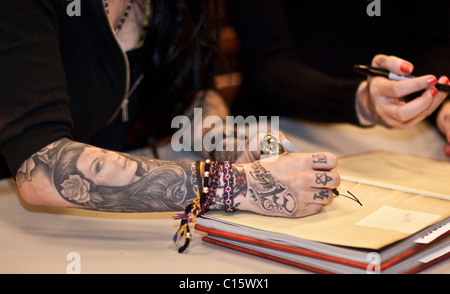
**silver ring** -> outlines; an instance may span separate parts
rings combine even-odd
[[[282,153],[284,153],[284,149],[280,141],[275,137],[269,134],[266,134],[260,142],[261,156],[273,156],[278,155]]]

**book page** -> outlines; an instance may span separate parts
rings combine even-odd
[[[436,220],[440,218],[440,215],[410,210],[400,209],[385,205],[380,208],[368,216],[356,223],[356,225],[370,227],[379,228],[407,233],[415,233],[418,227],[428,226]]]
[[[330,205],[325,206],[320,213],[302,218],[269,217],[245,212],[238,212],[231,214],[220,212],[209,212],[206,217],[212,217],[236,224],[288,235],[309,240],[339,245],[377,250],[410,236],[433,224],[450,217],[450,201],[440,197],[431,197],[423,195],[431,193],[411,193],[396,189],[397,186],[413,186],[415,190],[434,191],[430,194],[442,196],[448,195],[442,187],[448,188],[450,180],[450,163],[441,164],[432,160],[381,152],[374,152],[342,159],[338,164],[343,166],[344,174],[351,174],[372,182],[380,181],[382,185],[374,186],[365,183],[342,180],[339,189],[340,193],[345,194],[349,191],[360,200],[362,206],[352,200],[342,196],[335,197]],[[402,223],[402,213],[409,217],[410,223]],[[380,218],[380,211],[383,221],[392,219],[391,225],[388,221],[378,225]],[[388,181],[390,188],[383,187],[383,181]],[[402,172],[411,167],[412,171]]]
[[[247,212],[228,213],[211,211],[206,216],[215,218],[239,225],[252,227],[258,229],[284,234],[313,241],[345,246],[377,250],[418,232],[435,223],[450,217],[450,201],[437,198],[414,194],[345,181],[342,181],[339,188],[341,193],[345,195],[348,190],[357,197],[363,205],[362,207],[354,201],[341,196],[335,197],[331,204],[324,207],[320,213],[314,215],[298,218],[270,217]],[[393,227],[362,226],[357,224],[380,209],[385,206],[414,214],[426,213],[434,216],[404,227],[399,230],[399,226]]]
[[[418,194],[450,200],[450,162],[439,161],[405,154],[383,151],[375,151],[366,153],[349,156],[339,159],[339,163],[336,171],[341,175],[341,179],[361,183],[403,191]]]

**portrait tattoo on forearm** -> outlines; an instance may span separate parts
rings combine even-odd
[[[38,170],[44,173],[51,180],[61,197],[69,202],[85,208],[105,211],[130,212],[173,211],[183,210],[188,202],[195,196],[192,179],[193,163],[187,162],[173,162],[151,159],[107,150],[71,141],[67,139],[62,139],[44,148],[30,157],[17,173],[16,180],[19,186],[28,181],[32,181],[34,173]]]
[[[283,215],[292,215],[295,211],[297,205],[295,198],[287,188],[275,180],[269,171],[262,166],[258,160],[251,165],[252,171],[250,174],[257,184],[255,188],[250,188],[249,190],[252,200],[260,205],[260,208],[267,212],[274,212]]]

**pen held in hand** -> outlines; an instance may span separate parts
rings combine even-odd
[[[284,138],[281,142],[282,145],[285,150],[289,153],[300,153],[300,152],[289,140],[285,139]],[[340,193],[339,192],[335,187],[332,191],[335,196],[339,196]]]
[[[290,141],[286,139],[282,139],[281,143],[282,143],[283,148],[289,153],[300,153],[300,152]]]
[[[409,75],[399,75],[395,73],[385,70],[372,67],[364,65],[354,65],[353,67],[354,71],[360,74],[368,76],[379,76],[384,77],[390,80],[399,81],[415,78],[417,76]],[[434,87],[439,91],[450,93],[450,86],[448,85],[438,83]]]

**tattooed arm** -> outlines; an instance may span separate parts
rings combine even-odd
[[[157,160],[106,150],[66,139],[61,139],[47,146],[29,158],[21,167],[16,175],[16,179],[21,195],[28,203],[37,205],[74,207],[107,211],[129,212],[182,211],[195,197],[197,188],[195,162],[176,162]],[[252,163],[232,166],[234,187],[233,192],[234,208],[272,216],[298,217],[318,212],[324,204],[328,204],[333,197],[330,190],[339,184],[339,175],[329,171],[337,164],[334,154],[282,154],[275,162],[256,161]],[[223,209],[223,183],[217,189],[216,198],[210,209]]]
[[[152,159],[106,150],[66,139],[61,139],[45,147],[26,160],[17,173],[16,179],[21,195],[28,203],[36,205],[64,206],[111,211],[136,212],[167,211],[183,210],[195,195],[194,178],[196,177],[194,163],[188,162],[172,162]]]

